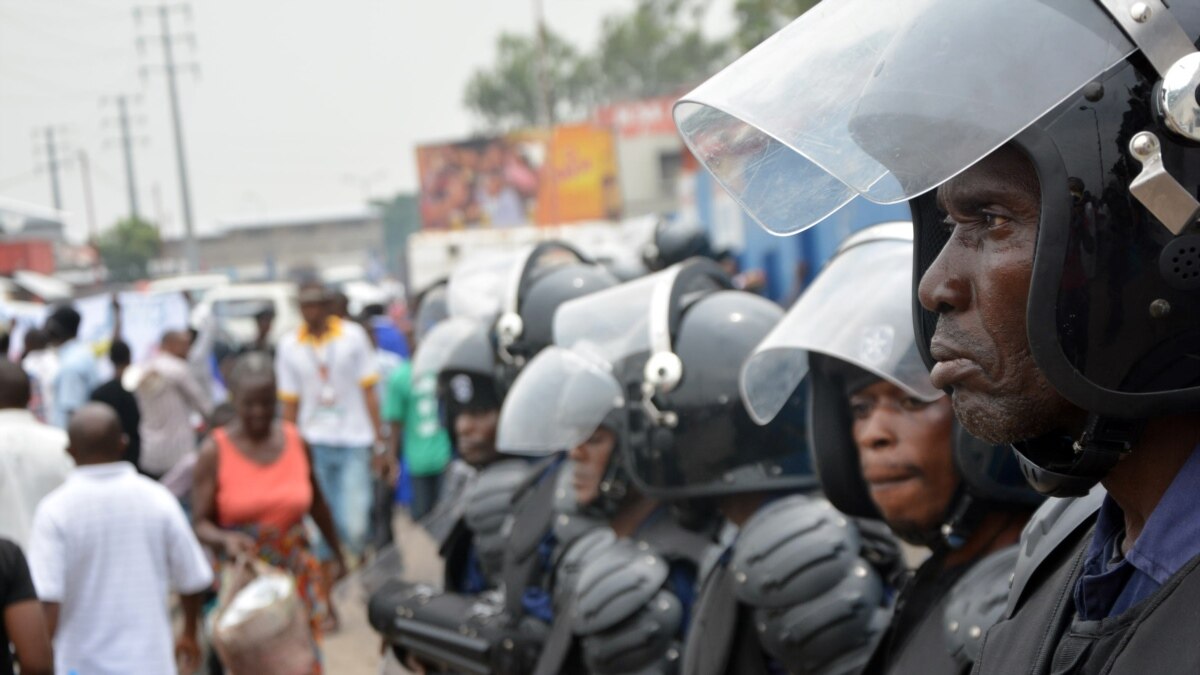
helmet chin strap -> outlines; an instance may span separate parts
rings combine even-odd
[[[952,501],[948,510],[948,515],[939,528],[937,535],[937,542],[930,547],[936,552],[946,552],[959,549],[966,544],[988,509],[987,504],[976,499],[960,484],[956,496]]]
[[[601,480],[597,496],[591,503],[581,509],[586,514],[609,520],[614,516],[629,493],[630,483],[630,477],[621,459],[621,451],[619,447],[615,447],[609,461],[604,474]]]
[[[1034,439],[1012,444],[1029,483],[1040,493],[1055,497],[1080,497],[1085,495],[1125,456],[1131,452],[1144,427],[1145,420],[1125,420],[1090,413],[1084,430],[1077,440],[1061,434],[1050,434]]]

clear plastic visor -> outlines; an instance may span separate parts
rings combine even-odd
[[[416,381],[425,376],[437,376],[455,353],[472,341],[482,342],[485,347],[490,350],[490,346],[486,344],[487,337],[486,326],[477,320],[459,316],[447,319],[434,326],[420,343],[412,361],[412,380]]]
[[[1134,47],[1098,3],[1039,0],[911,0],[890,3],[876,0],[825,0],[683,98],[674,108],[675,121],[692,152],[766,229],[782,235],[812,226],[859,194],[880,204],[910,199],[936,187],[989,154],[1089,82],[1133,52]]]
[[[630,355],[649,350],[651,346],[650,320],[651,310],[651,299],[660,283],[670,283],[672,268],[564,303],[556,312],[554,322],[554,336],[556,345],[593,356],[597,361],[615,364]]]
[[[560,347],[549,347],[540,352],[521,372],[505,399],[501,412],[497,438],[497,449],[512,454],[541,455],[570,450],[587,440],[611,411],[624,405],[621,389],[607,364]]]
[[[519,273],[533,247],[526,246],[514,251],[476,255],[459,263],[449,277],[447,284],[447,302],[450,315],[473,318],[490,323],[504,310],[514,283],[513,275]]]
[[[894,239],[881,239],[858,244],[838,254],[745,362],[741,374],[741,396],[752,418],[759,424],[767,424],[777,415],[809,371],[809,352],[815,352],[831,356],[878,375],[923,400],[932,401],[945,394],[933,386],[915,343],[911,304],[912,242]]]

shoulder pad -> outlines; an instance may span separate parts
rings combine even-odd
[[[847,575],[821,595],[790,607],[755,609],[754,616],[760,642],[766,652],[788,665],[789,672],[797,675],[839,673],[859,673],[869,659],[890,621],[891,611],[883,607],[883,583],[868,564],[860,562],[854,573]]]
[[[511,514],[513,497],[528,473],[530,465],[520,460],[504,460],[489,466],[481,472],[465,494],[466,506],[465,519],[468,526],[477,536],[499,533],[507,517]]]
[[[856,528],[827,502],[794,495],[771,503],[758,511],[743,527],[735,546],[730,568],[735,580],[738,597],[742,602],[758,608],[780,608],[804,603],[820,596],[849,576],[854,576],[865,564],[859,556],[861,540]]]
[[[581,645],[587,672],[596,675],[666,675],[675,673],[682,652],[676,638],[682,623],[683,611],[680,601],[669,591],[661,590],[633,616],[610,629],[582,638]]]
[[[552,507],[554,500],[556,485],[561,474],[561,464],[557,467],[550,467],[543,462],[533,466],[528,475],[538,480],[531,482],[527,479],[528,487],[521,487],[514,495],[512,506],[513,521],[508,546],[508,557],[514,561],[526,560],[533,555],[552,528],[555,515]]]
[[[612,627],[637,613],[661,590],[669,574],[668,564],[664,558],[650,551],[642,550],[629,540],[619,540],[583,567],[579,574],[574,631],[583,636],[594,634]]]
[[[580,571],[602,551],[611,546],[616,540],[615,533],[606,526],[589,531],[568,544],[560,544],[557,554],[554,571],[555,576],[554,589],[556,600],[568,598],[576,592]],[[562,602],[558,602],[559,606],[565,606]]]
[[[463,520],[467,503],[466,497],[477,476],[475,473],[460,473],[456,484],[448,487],[441,495],[434,507],[421,521],[422,525],[438,545],[439,549],[444,549],[459,523]]]
[[[636,542],[642,550],[653,550],[670,561],[684,560],[689,562],[698,569],[710,550],[714,547],[714,542],[708,537],[682,526],[668,513],[664,513],[641,529],[637,535]]]
[[[981,651],[983,634],[1001,618],[1009,593],[1010,585],[1019,553],[1018,546],[1014,545],[994,553],[977,562],[968,572],[961,577],[951,590],[944,610],[943,623],[947,645],[951,654],[960,665],[969,666],[975,662]]]
[[[1049,498],[1035,512],[1022,532],[1019,543],[1019,556],[1016,562],[1011,588],[1003,616],[1010,617],[1028,582],[1040,564],[1080,527],[1085,525],[1098,510],[1106,494],[1102,486],[1097,485],[1086,496],[1077,498]]]

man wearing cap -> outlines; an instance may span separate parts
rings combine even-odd
[[[330,294],[320,284],[308,283],[301,288],[300,307],[304,322],[300,328],[281,339],[276,357],[276,366],[284,419],[297,424],[303,437],[311,445],[317,479],[330,504],[335,522],[343,541],[352,553],[361,554],[365,540],[372,497],[371,470],[372,447],[382,448],[379,438],[380,412],[374,387],[378,379],[374,354],[369,340],[360,326],[332,315]]]

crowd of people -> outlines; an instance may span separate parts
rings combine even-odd
[[[291,574],[305,608],[318,665],[323,635],[338,627],[329,589],[365,559],[373,480],[387,485],[383,527],[390,532],[392,499],[399,474],[398,447],[386,444],[393,429],[412,444],[416,506],[427,510],[437,496],[437,478],[450,460],[448,441],[428,392],[416,392],[407,373],[408,338],[380,307],[370,307],[357,319],[348,318],[343,297],[318,283],[304,284],[300,297],[304,323],[276,345],[267,340],[274,314],[259,312],[257,339],[246,345],[217,345],[205,330],[167,330],[150,358],[134,366],[117,318],[112,341],[99,347],[79,341],[80,314],[68,304],[53,309],[44,327],[28,332],[21,360],[0,363],[0,581],[4,611],[0,641],[6,646],[0,672],[66,673],[193,672],[207,659],[212,673],[222,668],[202,634],[203,617],[215,615],[222,570],[251,558]],[[108,365],[98,353],[106,347]]]
[[[390,535],[390,499],[399,474],[410,476],[412,514],[437,542],[445,570],[439,585],[392,577],[369,594],[367,613],[389,657],[413,672],[648,674],[1183,674],[1200,672],[1196,627],[1200,556],[1195,494],[1200,484],[1200,171],[1197,167],[1200,9],[1197,3],[873,2],[827,0],[682,100],[676,122],[695,154],[763,227],[783,236],[817,224],[854,197],[911,204],[912,221],[874,224],[847,235],[817,275],[786,309],[749,291],[756,283],[686,230],[663,223],[645,249],[646,273],[621,275],[557,240],[461,263],[447,279],[413,298],[412,334],[403,341],[378,310],[355,322],[334,293],[314,282],[300,287],[302,325],[272,346],[261,339],[215,366],[231,396],[223,415],[198,376],[195,336],[170,331],[137,379],[128,376],[128,350],[109,349],[117,379],[101,384],[93,350],[78,340],[79,314],[63,306],[29,337],[23,363],[0,363],[0,627],[3,672],[112,673],[193,671],[203,660],[202,617],[220,570],[252,558],[288,574],[303,605],[316,672],[323,634],[338,627],[329,589]]]

